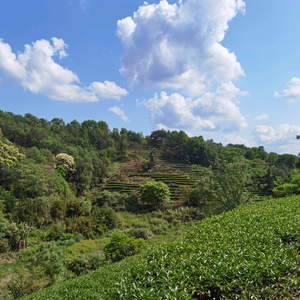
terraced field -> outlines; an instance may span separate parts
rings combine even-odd
[[[181,185],[187,185],[194,189],[198,179],[201,175],[201,170],[197,170],[193,169],[190,165],[180,161],[172,159],[168,159],[164,156],[162,151],[157,151],[158,159],[159,159],[158,164],[166,168],[165,172],[159,173],[145,172],[135,173],[128,173],[127,175],[130,179],[139,178],[148,178],[157,181],[161,181],[168,185],[171,193],[171,200],[177,200],[179,195],[176,195],[176,189]],[[113,192],[128,193],[132,191],[138,191],[141,184],[136,182],[132,183],[127,183],[114,180],[110,180],[105,184],[104,189]],[[148,157],[151,150],[148,146],[148,148],[142,151],[143,156]]]

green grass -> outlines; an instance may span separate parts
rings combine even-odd
[[[299,260],[294,250],[296,243],[300,237],[300,196],[287,197],[289,198],[266,201],[249,206],[241,207],[229,213],[224,214],[202,221],[180,240],[153,249],[139,256],[126,259],[119,263],[108,266],[86,276],[57,285],[23,299],[163,299],[296,299],[300,283]]]

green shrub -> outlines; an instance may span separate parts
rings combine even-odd
[[[97,198],[97,205],[101,207],[103,206],[107,206],[111,207],[116,211],[123,211],[125,210],[126,200],[126,196],[116,192],[110,192],[106,190],[100,192]],[[119,186],[114,184],[111,188],[116,188]],[[123,184],[119,187],[123,188]],[[112,185],[111,182],[110,185]]]
[[[77,276],[81,276],[79,275],[85,274],[90,270],[90,266],[88,261],[84,259],[75,258],[68,262],[67,265],[68,270],[72,271]]]
[[[59,223],[57,222],[51,226],[49,232],[48,230],[47,238],[46,236],[47,241],[55,241],[62,237],[65,231],[65,228]]]
[[[70,233],[65,233],[67,234],[63,234],[59,239],[60,241],[64,241],[74,239],[74,235]]]
[[[147,247],[144,240],[142,239],[136,239],[132,237],[130,237],[123,233],[116,233],[112,235],[110,243],[107,244],[104,248],[104,252],[106,256],[106,258],[111,260],[114,262],[119,261],[125,258],[126,257],[134,255],[139,253],[147,248]]]
[[[90,214],[92,207],[90,202],[85,200],[76,198],[77,197],[72,196],[67,202],[66,200],[66,217],[76,217],[87,216]]]
[[[52,242],[40,246],[40,251],[31,259],[32,265],[33,266],[41,266],[43,269],[46,276],[49,277],[51,284],[54,284],[57,280],[62,271],[63,273],[65,260],[64,261],[65,252],[53,242]]]
[[[66,230],[68,233],[72,233],[74,234],[76,232],[81,234],[85,237],[88,238],[92,238],[94,235],[94,223],[92,218],[82,216],[78,218],[72,217],[68,218],[67,217],[65,222],[66,226]]]
[[[154,234],[159,235],[165,235],[166,233],[166,231],[164,227],[160,226],[152,226],[151,229]]]
[[[53,219],[62,220],[65,216],[66,212],[66,208],[65,201],[62,199],[55,199],[52,203],[50,210],[50,214]]]
[[[88,261],[90,266],[90,270],[95,270],[102,266],[104,266],[106,264],[105,257],[98,255],[92,255],[88,257]]]
[[[109,230],[102,235],[101,237],[110,237],[115,233],[120,233],[120,230],[118,229],[111,229],[113,230]]]
[[[154,234],[161,235],[166,235],[168,234],[169,224],[166,223],[161,225],[155,226],[156,225],[151,225],[151,229]]]
[[[67,240],[62,240],[64,241],[58,240],[56,243],[57,245],[63,247],[68,247],[76,243],[77,242],[73,239],[69,239]]]
[[[150,226],[151,225],[147,222],[141,221],[134,223],[135,228],[149,228]]]
[[[166,222],[164,219],[154,218],[150,220],[149,223],[154,225],[157,226],[167,223]]]
[[[94,225],[93,224],[93,229],[94,233],[99,234],[101,234],[109,230],[111,230],[118,227],[119,226],[121,221],[118,215],[113,209],[109,207],[104,206],[100,208],[98,207],[94,207],[92,211],[92,218]]]
[[[200,207],[202,203],[202,198],[201,196],[195,188],[194,190],[192,190],[189,196],[189,198],[183,203],[187,206],[196,207]]]
[[[176,219],[174,220],[173,221],[173,225],[176,227],[181,227],[181,221]]]
[[[77,257],[68,262],[67,265],[68,270],[72,271],[76,276],[79,276],[87,273],[92,270],[96,270],[97,269],[105,264],[104,259],[104,258],[98,255],[94,255],[89,257],[81,258]]]
[[[128,234],[130,236],[139,239],[137,238],[141,238],[145,240],[151,239],[153,236],[152,232],[147,228],[136,228],[134,229],[129,231]]]

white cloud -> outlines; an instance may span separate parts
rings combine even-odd
[[[132,16],[118,21],[116,35],[121,39],[124,49],[124,54],[121,59],[122,66],[120,70],[121,74],[126,77],[130,84],[135,84],[144,88],[155,86],[162,88],[171,87],[178,89],[184,88],[192,97],[201,95],[213,82],[222,83],[235,79],[244,74],[240,64],[237,60],[235,54],[221,45],[228,27],[228,22],[240,11],[245,12],[245,3],[241,0],[191,0],[181,1],[177,4],[169,4],[166,0],[162,0],[157,4],[150,4],[144,3]]]
[[[154,128],[158,125],[177,130],[191,130],[197,132],[201,130],[212,130],[235,131],[243,129],[248,126],[245,119],[241,114],[237,105],[236,97],[243,95],[238,88],[235,87],[232,82],[222,84],[218,87],[215,93],[206,92],[202,97],[193,101],[191,98],[185,98],[181,95],[177,93],[171,94],[169,97],[166,92],[161,92],[160,97],[156,94],[152,99],[141,103],[137,100],[138,105],[145,105],[149,110],[150,118]]]
[[[280,98],[281,97],[279,93],[276,91],[274,93],[274,98]]]
[[[99,82],[95,82],[89,87],[84,87],[80,86],[80,82],[78,76],[73,72],[63,67],[54,61],[52,57],[57,56],[61,59],[67,56],[66,50],[67,46],[63,40],[52,37],[52,44],[46,40],[38,40],[30,45],[25,45],[25,50],[17,55],[14,54],[9,44],[5,43],[0,38],[0,71],[8,81],[14,84],[22,86],[33,93],[42,94],[52,99],[63,101],[84,102],[94,102],[99,101],[99,98],[108,98],[119,99],[127,94],[126,90],[122,89],[112,82],[105,81],[104,84]]]
[[[246,138],[239,137],[241,136],[236,136],[236,135],[234,132],[233,134],[225,135],[225,140],[224,144],[226,145],[230,143],[232,144],[239,145],[243,144],[244,145],[248,147],[255,146],[256,146],[256,144],[252,142],[251,144]]]
[[[251,119],[255,121],[260,121],[269,120],[270,116],[264,113],[260,115],[255,117],[256,118]]]
[[[90,89],[94,91],[96,95],[97,95],[102,98],[113,99],[120,100],[120,98],[127,95],[129,93],[124,89],[123,89],[115,84],[114,82],[104,81],[104,83],[97,82],[93,82],[90,86]]]
[[[117,115],[119,115],[123,121],[128,123],[129,122],[130,122],[129,118],[125,115],[125,112],[121,109],[123,105],[120,107],[115,106],[108,109],[108,111],[110,111],[116,114]]]
[[[276,145],[287,145],[289,144],[296,139],[296,135],[300,135],[300,126],[292,126],[287,124],[283,124],[278,126],[277,126],[275,130],[272,126],[259,125],[255,126],[252,132],[252,134],[259,143],[269,144]]]
[[[300,99],[300,78],[296,77],[295,77],[291,79],[290,82],[287,83],[287,89],[284,90],[284,96],[288,101],[293,102]]]

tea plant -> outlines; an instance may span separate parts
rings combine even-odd
[[[298,286],[300,282],[299,273],[299,261],[294,250],[295,244],[300,238],[300,197],[293,196],[288,198],[266,201],[247,206],[240,207],[230,212],[204,220],[188,232],[185,237],[175,242],[154,248],[144,254],[128,258],[118,263],[103,268],[80,278],[63,283],[42,291],[34,295],[23,298],[27,299],[163,299],[294,299],[299,297]]]

